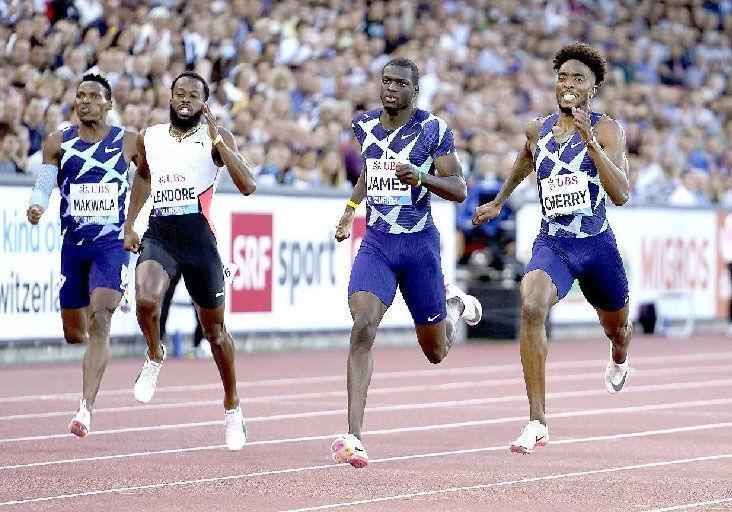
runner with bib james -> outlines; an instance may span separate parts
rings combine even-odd
[[[349,238],[356,208],[365,196],[367,228],[352,268],[348,292],[350,309],[353,319],[347,368],[348,408],[348,433],[341,435],[331,445],[333,460],[361,468],[369,462],[361,440],[361,431],[368,387],[372,372],[372,348],[379,323],[392,302],[399,287],[415,324],[418,344],[430,362],[439,363],[447,354],[453,343],[459,317],[473,326],[480,321],[482,310],[477,298],[465,294],[453,284],[445,285],[441,267],[439,233],[432,219],[430,199],[432,193],[451,201],[462,202],[466,195],[466,185],[456,153],[452,133],[443,120],[414,106],[419,87],[417,67],[411,60],[401,58],[389,61],[381,72],[381,97],[383,108],[359,114],[352,122],[353,132],[361,145],[365,166],[336,229],[336,240]]]

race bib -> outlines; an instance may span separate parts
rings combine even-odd
[[[367,170],[366,179],[368,201],[372,204],[395,205],[412,205],[411,186],[401,183],[396,176],[396,167],[400,162],[396,160],[386,159],[366,159]]]
[[[557,175],[540,180],[543,206],[548,217],[575,213],[587,209],[591,209],[591,205],[590,194],[588,186],[588,175],[581,172]]]
[[[71,184],[69,196],[70,212],[71,216],[83,218],[85,222],[103,224],[119,222],[119,183],[87,183],[85,184]]]
[[[178,173],[168,173],[155,178],[156,184],[153,190],[153,208],[155,215],[160,215],[164,216],[173,215],[181,215],[191,213],[195,213],[199,211],[199,206],[198,197],[195,190],[195,187],[191,181],[187,180],[185,175]]]

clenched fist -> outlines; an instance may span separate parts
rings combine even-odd
[[[340,242],[350,237],[351,233],[352,226],[355,215],[355,209],[347,209],[343,214],[336,228],[335,237],[338,242]]]
[[[125,250],[130,251],[134,253],[138,253],[140,249],[140,239],[138,235],[134,230],[130,229],[131,230],[125,230],[124,235],[124,246]]]
[[[27,211],[27,217],[29,222],[34,225],[38,223],[41,217],[45,210],[40,205],[34,204],[29,207]]]

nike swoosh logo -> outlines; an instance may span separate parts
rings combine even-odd
[[[435,315],[431,317],[428,317],[427,320],[429,322],[433,321],[441,315],[439,314]]]
[[[219,292],[217,293],[216,293],[215,297],[217,297],[217,298],[224,295],[224,292]]]
[[[195,143],[200,144],[203,146],[205,144],[201,141],[195,141]]]
[[[403,134],[401,135],[401,139],[404,140],[411,138],[419,133],[420,132],[410,132],[412,133]]]
[[[546,438],[546,434],[544,435],[536,438],[536,442],[538,442]]]
[[[122,148],[115,148],[105,147],[105,153],[111,153],[119,151]]]
[[[623,387],[625,383],[628,373],[626,372],[623,376],[623,377],[620,383],[616,386],[612,381],[610,382],[613,389],[617,392],[619,392]]]

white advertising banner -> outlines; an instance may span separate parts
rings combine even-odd
[[[639,304],[645,302],[656,302],[676,296],[683,297],[687,307],[692,307],[694,318],[707,319],[719,316],[719,296],[720,267],[718,247],[719,214],[712,210],[694,210],[663,208],[651,208],[611,207],[608,211],[608,217],[616,238],[628,277],[630,292],[630,312],[633,319],[637,318]],[[551,310],[552,321],[563,323],[595,321],[597,317],[595,311],[585,300],[576,281],[570,293]],[[517,248],[519,259],[525,263],[530,259],[533,241],[540,228],[541,213],[538,205],[526,205],[518,212],[517,227]]]
[[[62,240],[60,226],[59,211],[60,197],[57,189],[53,191],[48,208],[37,225],[31,225],[25,217],[31,188],[17,187],[1,187],[0,192],[0,225],[2,229],[0,244],[0,340],[63,338],[60,314],[59,293],[62,282],[60,258]],[[112,319],[112,335],[133,335],[139,332],[134,311],[126,313],[118,309]]]
[[[227,292],[227,324],[234,331],[297,331],[348,328],[352,323],[347,303],[347,291],[351,265],[365,232],[364,205],[359,208],[351,238],[339,243],[334,239],[335,227],[344,209],[345,200],[332,198],[269,196],[265,195],[246,197],[226,194],[216,198],[213,209],[213,218],[222,259],[233,264],[236,272]],[[446,280],[451,281],[454,275],[455,217],[454,204],[435,200],[432,207],[434,219],[441,234],[443,271]],[[398,292],[394,302],[382,321],[383,326],[409,326],[413,323],[401,296]]]
[[[57,192],[52,196],[49,208],[51,213],[44,215],[38,225],[33,226],[27,221],[26,212],[30,190],[19,188],[0,188],[0,225],[2,229],[0,243],[0,338],[20,338],[37,336],[44,337],[59,336],[61,332],[59,299],[60,279],[60,250],[61,246],[60,221],[57,213],[59,208],[59,196]]]
[[[351,324],[347,303],[347,289],[351,265],[365,231],[364,206],[360,207],[351,238],[339,243],[334,239],[335,227],[344,209],[345,199],[335,198],[256,195],[247,197],[219,192],[214,198],[212,212],[221,259],[235,271],[226,291],[226,324],[233,332],[305,331],[349,328]],[[47,211],[38,226],[31,226],[25,219],[29,189],[21,187],[0,187],[0,221],[2,228],[0,250],[0,340],[52,338],[62,338],[59,301],[61,236],[58,214],[59,198],[56,190]],[[441,233],[443,272],[447,281],[453,281],[455,254],[455,212],[453,203],[433,201],[433,216]],[[133,308],[127,312],[117,309],[112,322],[112,335],[140,335]],[[411,326],[412,320],[398,292],[381,325],[394,327]],[[177,310],[170,313],[175,326],[185,331],[193,329],[193,313]],[[175,300],[186,301],[185,287],[179,285]],[[137,224],[144,230],[144,220]]]

